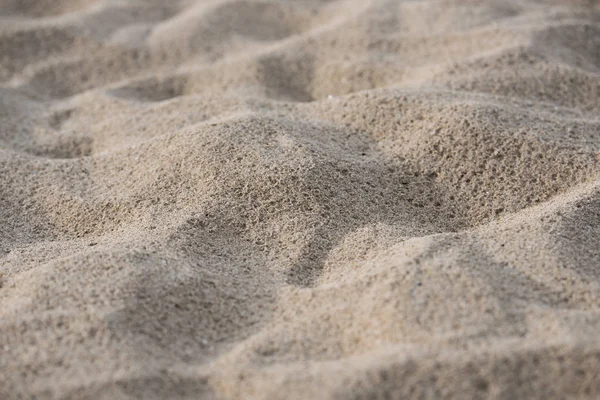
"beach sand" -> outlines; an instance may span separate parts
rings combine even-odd
[[[501,399],[600,398],[600,8],[591,1],[373,0],[176,0],[0,0],[0,399],[406,399],[410,398]]]

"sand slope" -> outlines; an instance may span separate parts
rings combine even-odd
[[[0,0],[0,305],[0,399],[205,399],[600,398],[600,47],[600,7],[592,1],[368,0],[178,0]]]

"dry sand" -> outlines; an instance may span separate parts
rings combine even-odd
[[[230,0],[0,0],[0,399],[207,399],[600,398],[600,6],[588,1],[426,0],[422,1]]]

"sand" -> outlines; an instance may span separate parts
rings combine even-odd
[[[298,0],[0,0],[0,399],[403,399],[407,398],[498,399],[600,398],[600,8],[592,1],[497,0],[354,1]]]

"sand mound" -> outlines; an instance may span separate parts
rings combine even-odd
[[[308,1],[218,0],[211,1],[103,0],[28,1],[0,0],[0,359],[0,399],[144,399],[597,398],[600,394],[600,187],[600,9],[593,1],[373,0]]]

